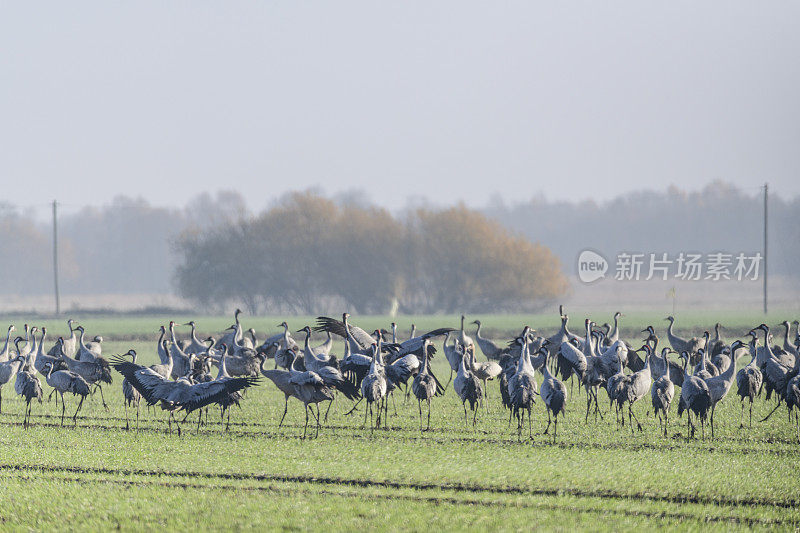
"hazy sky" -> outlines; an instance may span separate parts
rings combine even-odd
[[[458,2],[3,2],[0,8],[0,171],[5,200],[24,205],[56,197],[67,204],[102,203],[118,194],[141,195],[157,204],[180,203],[200,191],[239,189],[258,210],[284,191],[317,186],[330,193],[357,188],[384,205],[404,205],[409,196],[426,196],[436,203],[485,204],[495,192],[513,202],[542,192],[549,198],[607,198],[631,189],[679,187],[695,189],[716,178],[750,189],[767,180],[781,195],[800,195],[800,3],[787,1],[631,2]]]

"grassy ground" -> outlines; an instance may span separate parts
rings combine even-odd
[[[127,431],[118,374],[105,391],[110,410],[105,412],[97,394],[85,404],[75,426],[60,427],[55,403],[35,404],[33,426],[25,432],[21,425],[24,403],[6,385],[0,427],[0,529],[166,528],[171,529],[297,529],[324,528],[347,530],[379,527],[391,530],[580,529],[602,530],[667,527],[681,529],[795,529],[800,523],[799,447],[784,409],[751,429],[739,429],[740,405],[734,391],[719,406],[717,439],[685,441],[685,419],[678,420],[674,401],[668,438],[661,436],[649,410],[649,396],[634,408],[645,430],[632,436],[628,426],[618,430],[603,401],[603,420],[584,422],[585,396],[574,389],[556,443],[543,433],[547,418],[540,400],[534,410],[534,439],[520,438],[500,406],[498,383],[490,383],[488,408],[479,412],[476,429],[464,424],[463,410],[451,387],[433,403],[431,432],[419,432],[417,402],[396,394],[397,416],[390,406],[389,430],[362,429],[363,409],[347,418],[348,401],[337,402],[317,439],[303,439],[303,405],[291,400],[285,426],[278,428],[284,398],[268,380],[248,392],[227,433],[220,429],[217,410],[210,413],[210,424],[196,433],[196,414],[186,423],[182,437],[166,434],[163,412],[143,410],[138,431]],[[155,330],[164,318],[83,321],[89,333],[115,339],[146,335],[154,340],[110,340],[103,344],[107,354],[137,349],[146,363],[155,361]],[[497,331],[516,331],[523,322],[549,332],[555,324],[553,317],[486,317],[485,324]],[[679,316],[687,329],[707,328],[718,319],[735,330],[756,326],[762,318],[732,315],[728,319]],[[456,317],[429,317],[417,320],[421,329],[457,322]],[[623,318],[632,331],[660,317],[640,315]],[[280,319],[245,320],[245,324],[270,333]],[[202,319],[202,329],[228,326],[230,318]],[[449,369],[441,356],[434,362],[437,374],[447,380]],[[753,417],[760,420],[772,407],[759,399]],[[383,317],[357,321],[368,328],[387,324]],[[68,415],[74,411],[75,401],[67,400]],[[293,319],[297,330],[308,320]],[[53,330],[66,329],[56,321]]]

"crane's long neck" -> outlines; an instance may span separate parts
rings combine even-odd
[[[612,333],[611,332],[610,337],[615,338],[618,336],[619,329],[619,315],[615,313],[614,318],[614,329]]]
[[[9,350],[10,336],[10,335],[12,331],[12,327],[9,327],[7,332],[7,336],[5,341],[3,350],[0,353],[5,354],[7,354]]]
[[[226,366],[226,353],[223,353],[220,359],[219,368],[217,378],[218,380],[222,378],[229,377]]]
[[[476,335],[475,333],[477,339],[481,339],[482,340],[483,338],[481,334],[482,323],[479,320],[477,323]]]
[[[191,327],[191,335],[192,341],[195,345],[199,345],[204,344],[197,338],[196,333],[196,324],[192,322]]]
[[[171,351],[170,351],[166,340],[164,340],[162,345],[167,358],[167,363],[169,371],[167,375],[171,374],[174,364],[174,363]]]
[[[674,320],[669,320],[669,324],[667,330],[667,332],[670,337],[674,337],[673,324],[674,326]]]
[[[662,356],[663,354],[664,369],[664,373],[663,375],[665,379],[669,381],[671,379],[670,376],[670,368],[668,356],[668,352],[664,349]]]
[[[34,353],[38,351],[36,337],[33,331],[31,333],[30,353]]]
[[[396,334],[397,330],[397,327],[396,323],[392,323],[392,343],[397,343],[397,338]]]
[[[80,345],[82,349],[87,350],[88,350],[84,342],[84,336],[85,332],[82,328],[78,331],[80,332],[78,340]]]
[[[44,329],[43,328],[42,332],[38,347],[38,349],[35,353],[34,357],[45,354],[44,350],[46,335],[46,330]],[[63,342],[62,344],[62,350],[63,348]],[[30,351],[33,353],[34,351],[35,350]]]

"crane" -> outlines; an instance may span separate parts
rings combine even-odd
[[[525,410],[528,414],[529,426],[529,437],[533,439],[532,432],[531,407],[535,402],[535,396],[538,392],[538,387],[535,378],[534,369],[530,358],[528,342],[529,327],[525,326],[519,340],[521,347],[520,357],[514,375],[508,379],[508,389],[512,411],[518,422],[518,436],[520,435],[523,427]],[[542,347],[546,349],[546,345]]]
[[[559,414],[566,415],[567,390],[565,385],[550,373],[546,360],[542,368],[543,369],[544,379],[542,383],[540,395],[545,405],[548,416],[548,424],[544,432],[547,435],[551,424],[551,412],[554,420],[554,425],[553,442],[555,443],[557,436],[557,427]]]
[[[683,351],[680,355],[684,365],[684,380],[681,389],[681,395],[679,400],[678,415],[681,416],[684,410],[687,411],[687,443],[690,438],[690,428],[692,437],[696,428],[691,421],[691,414],[693,411],[695,415],[700,421],[704,439],[704,424],[709,410],[711,406],[711,397],[709,389],[705,381],[700,378],[700,377],[688,374],[688,364],[690,356],[689,351]]]
[[[79,375],[68,370],[60,370],[54,371],[54,364],[48,361],[44,365],[45,376],[47,384],[53,388],[61,397],[62,410],[61,423],[63,427],[65,412],[64,393],[68,392],[81,397],[80,401],[73,417],[73,421],[76,426],[77,420],[77,415],[81,408],[84,400],[90,393],[89,384]]]
[[[411,386],[413,392],[418,401],[420,427],[420,431],[423,432],[422,423],[422,402],[425,401],[428,407],[427,424],[427,430],[430,430],[430,422],[431,400],[436,394],[437,390],[437,383],[434,377],[428,371],[428,349],[431,343],[426,339],[424,342],[419,371],[415,377]]]
[[[750,427],[752,427],[752,407],[754,400],[760,393],[763,382],[763,377],[761,371],[756,363],[757,358],[756,341],[756,335],[753,333],[749,344],[751,356],[751,360],[746,366],[739,370],[736,376],[737,386],[737,393],[740,397],[741,405],[740,429],[744,427],[743,423],[744,403],[745,399],[749,399],[750,409]]]
[[[502,350],[499,346],[489,339],[482,337],[481,332],[482,324],[480,320],[476,320],[471,323],[477,325],[475,336],[477,343],[483,353],[489,360],[494,359],[499,359]]]
[[[660,426],[663,426],[663,432],[665,437],[667,436],[668,418],[671,403],[674,397],[674,385],[670,376],[670,363],[668,357],[670,349],[665,347],[661,353],[663,361],[663,369],[660,376],[653,384],[651,391],[651,398],[654,414],[658,416]]]
[[[25,414],[23,424],[24,429],[28,429],[31,412],[31,403],[33,399],[37,399],[41,405],[43,394],[41,383],[30,363],[28,356],[17,355],[17,359],[22,363],[22,367],[17,373],[15,384],[15,390],[17,394],[24,397],[26,402]]]
[[[483,388],[479,379],[467,368],[466,363],[468,355],[465,351],[462,355],[458,371],[453,382],[455,391],[461,400],[464,411],[465,426],[467,423],[467,417],[466,402],[469,402],[470,408],[473,412],[473,429],[476,424],[476,420],[478,404],[483,400]]]
[[[122,384],[122,388],[126,420],[126,430],[129,430],[129,425],[128,408],[135,406],[136,408],[136,427],[138,432],[139,424],[139,407],[142,396],[130,383],[127,378],[123,378]],[[133,364],[136,364],[137,359],[137,355],[136,351],[131,349],[122,356],[131,356]]]
[[[716,404],[722,400],[728,393],[734,381],[736,362],[736,351],[745,346],[740,340],[736,340],[731,346],[732,359],[731,363],[726,371],[718,375],[704,380],[709,390],[711,401],[711,419],[712,441],[714,438],[714,416]]]

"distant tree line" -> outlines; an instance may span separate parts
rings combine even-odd
[[[252,313],[278,309],[309,313],[343,307],[361,313],[383,313],[396,304],[401,312],[450,312],[462,310],[533,310],[563,295],[568,288],[559,261],[547,248],[517,236],[486,216],[461,206],[440,210],[419,209],[398,219],[385,210],[371,206],[344,205],[308,192],[289,195],[279,204],[255,217],[208,229],[185,232],[176,245],[181,259],[175,272],[179,294],[206,306],[221,302],[243,302]]]
[[[199,294],[211,312],[235,303],[225,295],[234,294],[224,272],[261,270],[260,289],[251,292],[245,276],[237,276],[237,298],[245,294],[255,309],[273,305],[296,310],[309,309],[314,301],[386,310],[396,297],[400,306],[411,310],[485,308],[511,301],[516,293],[496,297],[516,279],[535,280],[539,272],[515,273],[516,261],[509,267],[510,257],[552,257],[518,245],[516,249],[509,243],[530,241],[552,251],[566,271],[573,270],[579,250],[592,247],[610,258],[618,252],[760,251],[762,234],[762,202],[757,186],[745,191],[717,181],[694,193],[675,189],[627,193],[609,201],[548,201],[540,197],[507,205],[497,200],[481,210],[483,217],[462,207],[447,210],[413,209],[390,214],[371,205],[368,199],[348,195],[327,199],[308,193],[273,199],[272,207],[259,213],[250,212],[241,193],[226,191],[195,196],[179,207],[157,207],[142,199],[119,197],[107,205],[78,208],[66,206],[59,210],[61,294],[160,293]],[[0,201],[0,295],[50,294],[53,286],[50,209],[47,205],[21,208]],[[786,198],[770,189],[770,275],[800,276],[800,197]],[[478,284],[473,274],[477,270],[511,282]],[[238,243],[238,250],[210,244],[223,238]],[[191,277],[182,273],[203,264],[208,265],[204,279],[195,269]],[[345,290],[350,280],[364,281],[362,291]],[[226,270],[217,270],[224,255],[230,264]],[[485,237],[490,234],[504,236],[498,241]],[[514,290],[526,294],[521,281]],[[450,223],[460,231],[445,231]],[[535,282],[545,287],[547,279]]]

